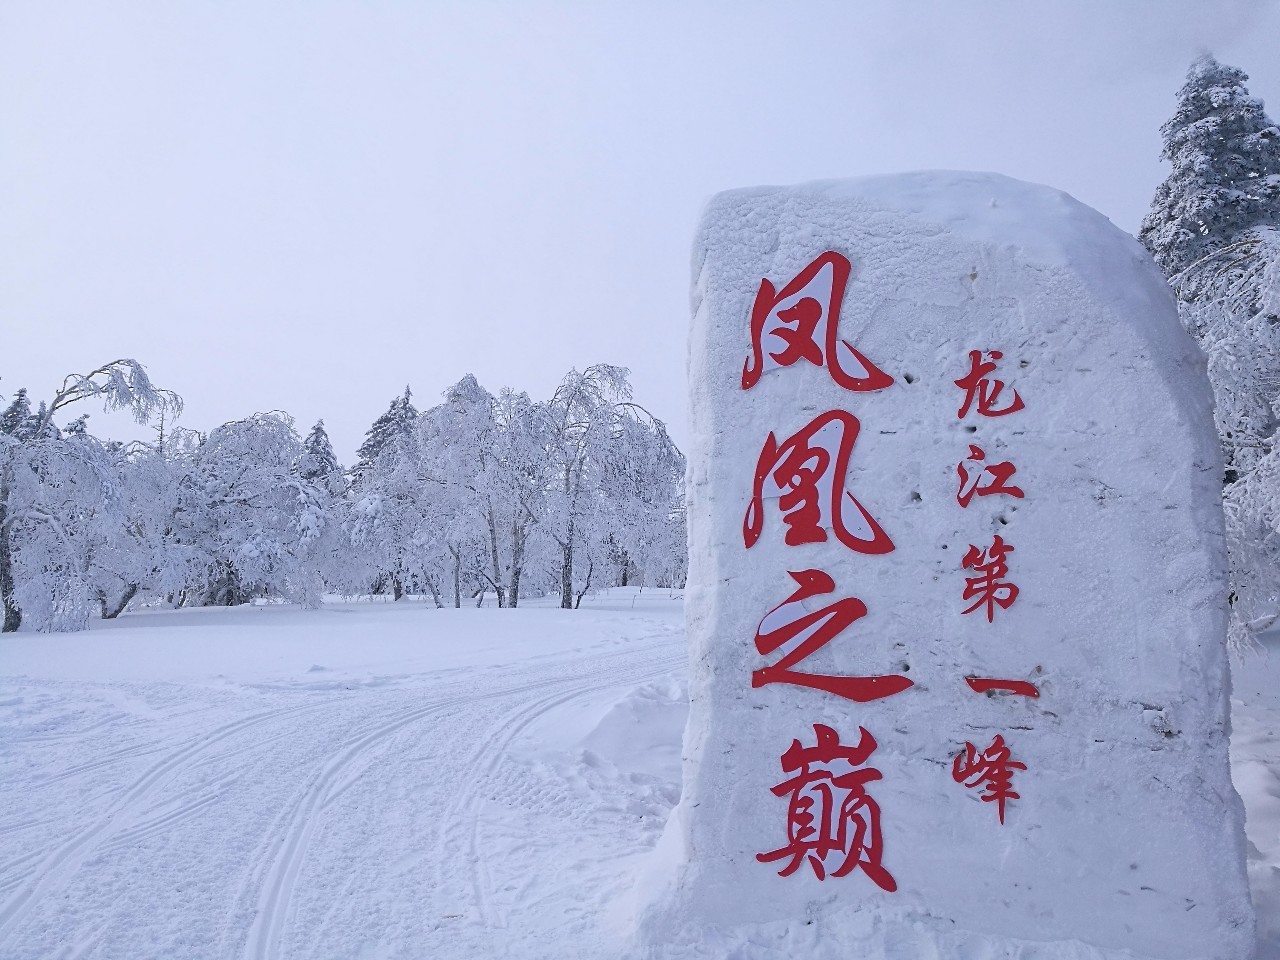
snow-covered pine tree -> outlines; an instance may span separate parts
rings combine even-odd
[[[32,413],[27,388],[20,388],[16,393],[13,400],[0,415],[0,433],[9,436],[17,436],[22,425],[31,419]]]
[[[358,477],[368,471],[380,453],[394,440],[408,436],[418,415],[417,409],[411,404],[411,389],[406,385],[403,395],[397,397],[391,401],[387,411],[376,419],[367,432],[365,439],[357,451],[359,460],[353,470]]]
[[[1165,156],[1174,168],[1158,189],[1139,235],[1174,286],[1181,321],[1204,348],[1215,397],[1215,420],[1222,443],[1226,467],[1224,496],[1231,580],[1229,641],[1235,652],[1244,650],[1280,616],[1280,486],[1280,451],[1275,450],[1280,396],[1280,132],[1245,86],[1246,73],[1205,56],[1192,63],[1174,115],[1162,128]]]
[[[1250,228],[1280,221],[1280,131],[1266,114],[1261,101],[1250,95],[1245,85],[1247,73],[1205,55],[1193,62],[1179,94],[1176,112],[1162,127],[1163,155],[1173,166],[1167,179],[1158,187],[1149,212],[1142,224],[1138,235],[1166,275],[1172,277],[1209,254],[1228,245]]]
[[[342,472],[321,418],[312,428],[303,443],[303,452],[299,466],[299,472],[302,479],[308,481],[326,481],[333,475]]]

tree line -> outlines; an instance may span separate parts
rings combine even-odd
[[[446,391],[440,404],[419,412],[407,388],[371,426],[351,470],[340,465],[321,421],[303,439],[285,412],[260,413],[203,433],[171,426],[182,408],[179,395],[154,387],[141,364],[127,358],[67,379],[52,399],[33,408],[26,389],[18,390],[0,416],[0,589],[5,631],[83,629],[93,617],[114,618],[134,604],[235,605],[266,596],[317,607],[325,592],[429,595],[437,606],[458,606],[493,594],[501,607],[517,607],[521,598],[557,592],[562,607],[573,608],[593,589],[616,584],[683,585],[686,552],[682,486],[684,459],[661,422],[633,400],[626,369],[602,364],[569,372],[545,402],[507,388],[492,395],[470,374]],[[58,425],[79,400],[130,411],[140,423],[158,422],[156,441],[125,444],[97,439],[88,431],[86,414]]]

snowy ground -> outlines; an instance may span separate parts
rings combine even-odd
[[[684,666],[681,602],[665,591],[616,590],[574,613],[535,605],[523,610],[435,610],[421,604],[334,604],[319,613],[272,607],[135,614],[87,634],[6,638],[0,649],[0,956],[6,960],[339,958],[343,960],[616,957],[629,887],[677,795]],[[1266,940],[1261,960],[1280,958],[1280,649],[1238,671],[1233,767],[1249,811],[1250,871]]]
[[[1233,669],[1232,777],[1246,805],[1246,830],[1249,842],[1249,875],[1258,921],[1259,941],[1258,960],[1280,960],[1280,636],[1273,635],[1263,655],[1253,656]]]

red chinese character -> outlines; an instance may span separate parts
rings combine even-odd
[[[1016,389],[1012,391],[1013,397],[1004,408],[998,408],[997,403],[1005,388],[1004,382],[987,376],[996,370],[997,362],[1004,355],[998,351],[983,352],[975,350],[969,352],[970,370],[965,376],[953,382],[967,393],[957,415],[961,420],[966,416],[972,404],[977,403],[977,413],[989,417],[1005,416],[1023,409],[1024,404]]]
[[[825,363],[833,380],[847,390],[865,392],[883,389],[895,382],[847,341],[839,338],[838,327],[843,296],[851,268],[848,260],[840,254],[828,251],[817,258],[779,292],[768,279],[762,279],[752,310],[750,323],[751,353],[744,365],[741,381],[743,390],[753,387],[766,369],[789,366],[802,359],[821,367]]]
[[[998,494],[1003,494],[1018,498],[1024,498],[1024,492],[1017,486],[1006,485],[1016,472],[1016,467],[1009,461],[987,465],[984,450],[974,445],[969,446],[969,457],[956,466],[959,479],[957,501],[961,507],[966,507],[974,495],[982,497]]]
[[[996,802],[1000,824],[1004,823],[1006,801],[1021,797],[1012,788],[1013,770],[1027,770],[1025,764],[1012,760],[1010,751],[1000,735],[996,735],[991,745],[980,753],[972,743],[966,742],[964,751],[954,758],[952,772],[954,781],[970,788],[985,787],[986,793],[980,798],[985,802]]]
[[[743,532],[745,547],[750,548],[758,541],[763,527],[764,498],[777,496],[787,530],[784,543],[791,545],[826,542],[827,534],[823,524],[831,526],[838,540],[852,550],[866,554],[883,554],[895,549],[892,541],[872,516],[846,488],[848,466],[859,431],[859,420],[849,412],[834,410],[820,415],[781,444],[770,431],[759,458],[754,478],[753,495],[744,518]]]
[[[1028,681],[1020,680],[1008,680],[992,678],[966,677],[966,682],[974,692],[981,694],[999,692],[1004,694],[1019,695],[1037,699],[1040,695],[1037,687]]]
[[[867,729],[861,727],[858,747],[843,746],[835,729],[815,723],[816,747],[803,747],[796,739],[781,758],[783,772],[797,774],[771,789],[776,796],[791,795],[788,808],[787,845],[771,852],[756,855],[759,862],[766,863],[791,858],[778,875],[791,876],[806,858],[819,881],[827,876],[826,861],[829,854],[838,854],[839,863],[831,876],[842,877],[859,868],[880,888],[891,893],[897,889],[896,881],[882,865],[883,847],[878,804],[865,792],[866,783],[882,778],[879,770],[863,766],[878,745]]]
[[[752,688],[759,688],[771,683],[785,683],[820,690],[857,702],[869,702],[896,694],[912,686],[914,682],[902,675],[870,676],[837,676],[803,673],[791,669],[821,648],[866,614],[866,607],[859,598],[848,597],[812,611],[806,608],[805,601],[813,597],[834,592],[834,580],[823,571],[812,569],[788,573],[799,588],[782,603],[768,612],[761,621],[755,636],[755,644],[759,654],[767,656],[792,641],[797,641],[778,661],[752,672]]]
[[[1005,557],[1015,549],[1005,543],[999,535],[995,535],[992,545],[984,550],[971,544],[962,561],[962,568],[973,570],[978,576],[966,579],[966,585],[962,599],[967,600],[975,599],[974,603],[961,613],[967,614],[985,605],[989,623],[993,621],[995,606],[1006,609],[1013,604],[1019,593],[1019,588],[1012,583],[1002,581],[1009,571]]]

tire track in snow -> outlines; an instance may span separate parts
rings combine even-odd
[[[440,872],[444,864],[461,859],[469,865],[470,883],[481,923],[486,926],[503,926],[491,905],[490,884],[481,851],[479,831],[480,823],[481,788],[494,775],[515,738],[543,715],[564,704],[612,687],[630,687],[669,673],[686,660],[683,653],[620,675],[601,672],[574,679],[580,680],[605,679],[523,704],[503,717],[473,752],[470,762],[463,769],[478,771],[465,781],[454,802],[442,818],[439,850],[436,857],[437,868]],[[447,854],[452,834],[455,849],[465,846],[465,856],[451,858]],[[447,882],[442,872],[437,873],[437,882],[441,889]],[[457,840],[458,833],[463,833],[465,843]]]
[[[519,692],[527,687],[518,687],[484,694],[455,696],[406,711],[349,741],[328,759],[304,789],[287,816],[279,849],[266,867],[258,898],[258,905],[245,946],[245,960],[268,960],[278,955],[282,939],[292,913],[294,889],[320,815],[328,804],[356,781],[348,776],[349,768],[373,749],[404,728],[457,705]],[[538,687],[565,681],[563,677],[532,685]]]
[[[0,907],[0,944],[4,944],[45,894],[67,882],[95,850],[131,825],[140,809],[156,792],[205,755],[219,742],[265,722],[305,710],[317,709],[325,704],[309,704],[277,710],[265,711],[221,726],[188,742],[153,765],[140,777],[120,792],[90,827],[75,834],[37,864]]]
[[[165,748],[161,744],[137,744],[104,754],[97,760],[69,767],[59,772],[34,781],[38,786],[45,787],[64,780],[76,777],[88,772],[132,758],[158,752]]]
[[[450,700],[414,709],[401,714],[397,718],[351,740],[327,760],[305,788],[288,815],[278,851],[267,866],[259,893],[257,909],[245,943],[244,956],[249,960],[265,960],[276,955],[291,911],[293,892],[322,806],[327,800],[332,788],[351,763],[401,729],[446,708]]]
[[[576,672],[492,690],[451,696],[402,712],[349,740],[324,763],[303,790],[285,818],[282,839],[271,845],[279,849],[259,866],[262,877],[257,907],[243,951],[244,960],[274,960],[281,955],[283,939],[294,914],[294,895],[307,853],[326,807],[359,779],[350,769],[404,728],[455,707],[600,678],[620,659],[642,657],[670,644],[674,638],[663,635],[659,641],[638,650],[633,647],[567,663]],[[563,702],[614,685],[624,685],[674,669],[684,658],[683,653],[661,669],[649,664],[633,679],[630,673],[621,678],[610,672],[605,682],[556,693],[516,709],[515,725],[500,723],[477,750],[478,757],[498,743],[503,750],[513,737],[543,712]],[[477,878],[473,886],[478,900],[486,900],[484,883]],[[471,791],[478,789],[479,778],[472,778]],[[588,664],[595,668],[582,672],[581,667]],[[531,715],[521,720],[520,714],[531,711]],[[564,668],[563,660],[555,665]]]

